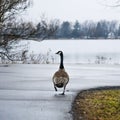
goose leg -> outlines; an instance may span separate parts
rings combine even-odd
[[[60,95],[65,95],[65,90],[66,86],[65,84],[63,91],[64,92]]]
[[[57,90],[57,89],[55,85],[54,86],[56,92]]]
[[[61,95],[66,95],[63,93],[65,92],[61,93]]]

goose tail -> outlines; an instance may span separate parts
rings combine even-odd
[[[61,88],[65,85],[63,83],[59,83],[54,85],[57,86],[55,87]]]

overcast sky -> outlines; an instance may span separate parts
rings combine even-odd
[[[33,5],[29,8],[27,14],[26,12],[27,17],[25,19],[32,21],[37,22],[39,21],[42,14],[46,14],[44,15],[49,19],[58,19],[62,21],[68,20],[69,21],[73,21],[77,20],[82,22],[86,20],[91,20],[96,21],[105,19],[108,20],[120,20],[120,7],[116,8],[117,7],[110,7],[103,5],[103,1],[106,1],[104,0],[33,0]],[[116,1],[114,0],[105,0],[108,1]]]

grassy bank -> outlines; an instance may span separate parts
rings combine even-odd
[[[73,116],[74,120],[120,120],[120,88],[111,88],[107,89],[103,88],[104,89],[98,89],[86,90],[79,93],[76,98],[73,104],[73,110],[72,108],[73,114]]]

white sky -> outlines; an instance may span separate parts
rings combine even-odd
[[[90,20],[97,21],[102,19],[111,20],[120,20],[120,7],[110,7],[100,4],[103,2],[101,1],[106,1],[104,0],[33,0],[33,5],[26,11],[28,11],[25,15],[25,19],[28,20],[36,22],[39,22],[40,19],[43,14],[45,14],[46,18],[51,19],[58,19],[62,21],[68,20],[69,21],[73,21],[78,20],[82,22],[86,20]],[[106,0],[107,1],[113,1],[111,0]],[[113,0],[114,1],[116,0]]]

